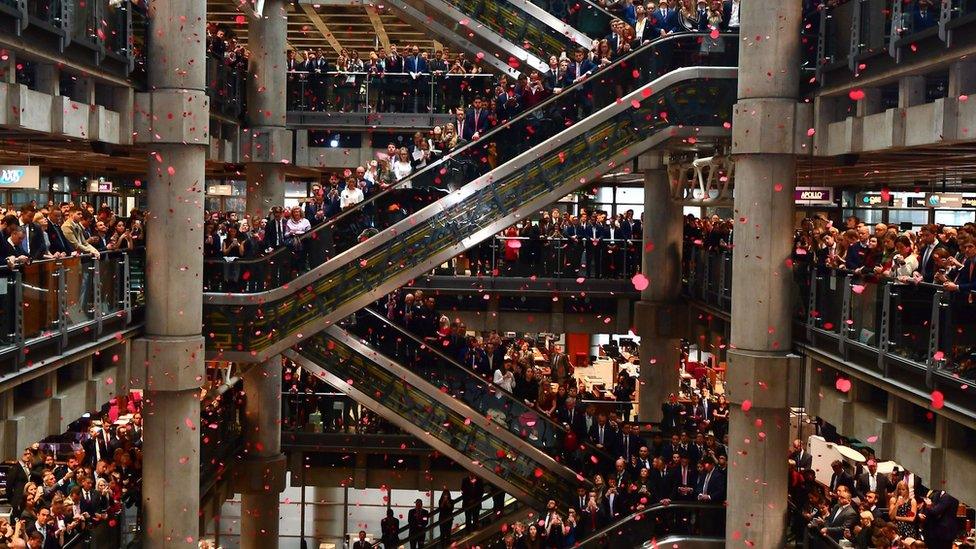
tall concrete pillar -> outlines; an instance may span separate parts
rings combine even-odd
[[[247,213],[258,217],[267,217],[270,207],[283,205],[285,193],[285,168],[292,160],[292,133],[286,130],[287,83],[286,79],[287,15],[285,0],[265,0],[263,13],[249,18],[249,46],[251,50],[246,88],[249,132],[246,137],[244,162],[249,163],[246,169],[247,190],[246,203]]]
[[[205,156],[209,140],[209,103],[206,93],[205,59],[206,3],[195,0],[152,0],[149,5],[150,33],[154,38],[148,57],[150,93],[149,110],[150,130],[137,137],[151,151],[147,184],[150,218],[147,223],[147,292],[145,335],[133,343],[133,384],[145,388],[143,505],[144,543],[150,549],[194,546],[199,535],[200,465],[200,414],[199,391],[205,373],[202,328],[202,276],[203,260],[200,247],[204,209]]]
[[[635,306],[636,328],[641,339],[639,353],[641,358],[638,416],[639,421],[659,422],[662,418],[662,405],[671,393],[677,392],[679,384],[680,340],[685,309],[680,303],[682,247],[683,233],[681,204],[671,200],[670,186],[663,155],[654,153],[639,157],[638,166],[644,173],[644,197],[642,271],[648,280],[648,285],[641,293],[641,300]]]
[[[785,454],[789,444],[788,392],[791,337],[791,270],[788,262],[792,246],[796,121],[800,58],[801,0],[749,0],[741,3],[742,47],[739,60],[738,101],[734,110],[732,151],[736,162],[732,302],[731,346],[726,387],[731,403],[727,522],[726,537],[728,546],[785,547],[788,478]]]
[[[281,357],[276,355],[265,362],[248,366],[243,375],[245,398],[244,426],[245,460],[242,465],[238,485],[241,495],[241,534],[240,543],[242,549],[273,549],[279,546],[279,496],[285,485],[285,457],[281,452]]]

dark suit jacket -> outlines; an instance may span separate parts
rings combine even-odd
[[[839,506],[835,505],[826,517],[824,526],[827,530],[827,534],[835,540],[839,540],[843,535],[844,530],[851,528],[858,522],[858,513],[850,503],[838,514],[837,510]]]
[[[42,259],[47,250],[47,246],[45,242],[42,229],[36,223],[30,223],[23,226],[26,232],[29,228],[29,236],[25,236],[25,238],[29,238],[29,247],[30,253],[24,255],[28,255],[32,260]]]
[[[475,478],[473,482],[470,477],[466,476],[462,481],[461,485],[462,499],[462,504],[466,506],[480,501],[484,498],[485,490],[484,482],[479,478]]]
[[[812,466],[812,456],[807,450],[803,450],[801,456],[800,452],[794,452],[790,455],[790,459],[794,461],[796,465],[797,470],[810,469]]]
[[[611,504],[611,499],[605,495],[601,503],[601,510],[605,517],[611,522],[620,518],[627,508],[626,498],[627,497],[619,493],[614,495],[612,505]]]
[[[664,499],[673,497],[675,487],[674,484],[675,477],[670,472],[665,469],[662,476],[661,471],[652,470],[650,476],[652,495],[653,501],[657,502]]]
[[[18,246],[12,245],[8,238],[6,238],[0,235],[0,261],[6,262],[6,259],[11,256],[18,257],[24,255],[28,255]]]
[[[473,108],[468,110],[465,116],[465,120],[463,132],[464,134],[462,137],[466,140],[470,141],[475,133],[484,134],[489,128],[488,114],[489,115],[488,109],[482,108],[475,117],[475,111]]]
[[[361,541],[357,540],[353,545],[353,549],[372,549],[372,545],[367,541]]]
[[[578,523],[578,530],[577,539],[581,540],[603,528],[607,523],[604,513],[600,510],[592,512],[585,510],[580,515],[580,519]]]
[[[48,234],[50,242],[49,250],[53,253],[70,253],[74,250],[65,236],[60,226],[53,222],[49,221],[48,228]]]
[[[604,427],[603,447],[612,454],[612,450],[614,447],[614,442],[617,437],[616,433],[611,427],[608,422]],[[590,442],[594,445],[599,444],[599,424],[594,422],[588,434]]]
[[[412,508],[408,515],[408,524],[410,532],[416,532],[425,529],[429,523],[429,512],[425,509],[420,509]]]
[[[711,502],[721,502],[725,500],[726,496],[726,475],[719,469],[717,468],[712,471],[710,478],[707,473],[699,475],[696,484],[696,495],[708,495]],[[708,487],[705,486],[705,481],[708,477]]]
[[[672,477],[672,485],[673,489],[671,499],[678,501],[695,501],[697,493],[695,490],[698,478],[697,469],[693,466],[689,466],[687,473],[687,482],[683,482],[682,468],[676,468],[671,471]],[[681,488],[692,488],[686,495],[681,493]]]
[[[583,62],[578,64],[574,60],[569,63],[566,78],[568,85],[581,76],[587,75],[591,74],[597,70],[597,66],[593,62],[588,59],[584,58]]]
[[[912,18],[913,25],[912,32],[918,32],[934,26],[938,23],[938,19],[939,15],[935,6],[932,6],[923,13],[917,4],[913,7]]]
[[[831,479],[828,485],[828,489],[836,490],[840,485],[846,485],[850,490],[853,495],[856,492],[854,479],[845,471],[839,474],[835,473],[831,475]]]
[[[892,487],[888,476],[880,473],[876,475],[876,490],[878,497],[877,502],[888,502],[888,494]],[[857,478],[856,486],[858,494],[862,497],[870,490],[869,473],[865,472]]]
[[[103,513],[108,507],[104,497],[93,489],[89,494],[89,498],[85,500],[84,492],[79,496],[81,500],[79,504],[81,509],[82,513],[88,513],[93,516],[98,513]]]
[[[284,230],[279,230],[278,223],[272,215],[269,219],[265,229],[264,243],[265,247],[276,248],[283,246],[285,243],[284,234]],[[283,216],[280,221],[283,229],[286,229],[286,220]],[[314,218],[309,220],[311,224],[314,220]]]
[[[968,294],[976,289],[976,259],[966,259],[955,280],[955,282],[959,287],[959,295],[968,299],[969,295]]]
[[[956,517],[959,505],[959,501],[947,493],[940,491],[932,495],[932,507],[927,507],[921,511],[926,517],[922,527],[924,537],[928,546],[934,549],[949,548],[959,532],[959,523]]]
[[[681,27],[679,17],[679,13],[677,9],[669,9],[666,17],[661,9],[657,9],[653,14],[659,34],[662,30],[669,33],[678,31]]]
[[[16,509],[22,509],[24,497],[23,491],[26,484],[32,481],[40,483],[40,479],[35,476],[32,472],[28,473],[23,470],[22,463],[19,461],[10,468],[7,473],[6,480],[6,494],[12,505]]]

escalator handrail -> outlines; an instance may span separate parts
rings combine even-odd
[[[430,345],[402,327],[391,321],[368,306],[363,311],[391,327],[405,337],[422,346],[447,362],[453,367],[459,369],[469,376],[478,380],[488,386],[497,393],[501,393],[508,398],[524,405],[528,408],[534,408],[526,404],[513,394],[502,387],[486,379],[469,369],[463,364],[445,354],[434,346]],[[569,433],[569,429],[543,412],[536,410],[539,418],[545,423],[564,433]],[[581,442],[589,450],[596,454],[606,463],[613,463],[613,458],[604,450]]]
[[[683,32],[658,38],[645,44],[588,77],[565,88],[557,94],[553,94],[530,110],[526,110],[493,128],[478,139],[470,141],[456,148],[440,159],[411,174],[334,217],[315,227],[298,238],[302,241],[313,238],[320,232],[336,226],[339,222],[359,213],[382,197],[388,195],[395,189],[400,188],[422,174],[426,175],[440,169],[449,162],[485,142],[491,137],[515,124],[524,120],[538,112],[543,112],[558,100],[589,85],[600,75],[630,61],[634,57],[670,41],[685,40],[692,36],[707,37],[710,33],[699,33]],[[239,258],[234,265],[246,265],[264,263],[278,260],[292,248],[283,245],[267,255],[252,259]],[[208,294],[224,296],[236,295],[255,296],[264,292],[244,293],[204,292]],[[225,261],[221,258],[204,260],[206,265],[224,265]],[[721,33],[718,38],[736,37],[739,35],[728,33]],[[338,255],[329,260],[335,259]]]
[[[472,504],[466,507],[456,507],[456,505],[462,501],[463,495],[452,499],[452,507],[455,511],[451,515],[452,519],[461,513],[473,508],[477,505],[480,508],[485,501],[491,498],[499,492],[496,487],[488,486],[484,497],[475,504]],[[426,535],[426,533],[440,526],[440,521],[432,521],[424,531],[420,539],[423,539]],[[397,540],[403,540],[403,535],[409,533],[409,524],[401,527],[397,532]],[[371,546],[375,548],[382,546],[382,539],[375,541]],[[409,537],[404,541],[409,541],[414,538]]]
[[[726,507],[724,503],[684,502],[672,502],[668,504],[656,503],[648,506],[643,509],[630,514],[623,517],[581,540],[577,542],[576,547],[583,547],[609,534],[630,522],[642,519],[646,516],[653,515],[660,512],[675,510],[697,510],[706,509],[715,510]]]

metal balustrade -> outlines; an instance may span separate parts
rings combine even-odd
[[[844,270],[813,266],[804,261],[795,261],[793,274],[795,323],[794,338],[796,343],[837,359],[890,383],[902,386],[927,400],[935,389],[943,393],[946,408],[971,415],[976,414],[976,404],[972,400],[969,388],[976,380],[976,305],[965,295],[949,291],[940,285],[927,283],[905,283]],[[684,267],[684,295],[727,313],[731,313],[731,252],[693,248],[687,255]],[[724,267],[715,273],[716,262]]]
[[[62,355],[72,348],[101,338],[135,324],[138,311],[144,303],[144,250],[105,253],[97,260],[89,255],[73,256],[61,259],[37,261],[13,268],[8,265],[0,267],[0,376],[12,375],[24,366],[50,356]]]

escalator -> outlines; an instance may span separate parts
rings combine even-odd
[[[380,354],[405,365],[412,371],[420,374],[441,393],[446,394],[464,403],[471,409],[539,449],[558,462],[564,463],[575,471],[588,471],[592,463],[608,466],[614,458],[604,450],[584,443],[567,427],[546,414],[540,413],[513,394],[490,381],[493,371],[476,372],[445,352],[445,340],[421,339],[368,307],[357,312],[355,322],[346,325],[347,330]]]
[[[405,546],[409,546],[411,541],[419,540],[423,549],[433,549],[449,547],[453,544],[458,547],[469,547],[502,528],[502,525],[524,519],[532,511],[514,499],[505,495],[495,488],[489,488],[481,501],[466,507],[461,505],[461,496],[452,500],[452,512],[448,518],[441,517],[437,509],[432,512],[429,526],[420,534],[410,537],[409,526],[402,526],[398,532],[398,540]],[[470,531],[465,523],[466,511],[478,509],[477,528]],[[495,510],[493,500],[496,495],[500,495],[504,498],[502,508]],[[447,539],[441,536],[442,524],[450,525]],[[371,546],[378,549],[384,546],[380,540]]]
[[[725,547],[725,507],[723,503],[674,502],[667,504],[657,503],[619,519],[594,531],[583,529],[583,536],[578,536],[574,547],[578,549],[620,549],[678,547],[682,549],[708,549]],[[585,527],[585,515],[580,524]]]
[[[397,9],[403,18],[424,28],[434,25],[442,28],[440,34],[443,39],[467,52],[473,60],[476,56],[494,65],[503,64],[516,71],[528,74],[528,67],[545,73],[549,56],[565,52],[570,55],[577,47],[590,48],[593,38],[529,0],[394,0],[388,4]],[[608,33],[611,16],[601,9],[591,5],[590,9],[600,11],[601,19],[593,21],[593,25],[603,22],[600,38]]]
[[[305,241],[307,265],[294,268],[294,259],[282,250],[256,261],[254,268],[241,264],[237,268],[250,269],[253,293],[210,292],[205,294],[205,330],[209,357],[253,363],[275,355],[514,223],[650,149],[669,145],[692,149],[696,143],[727,135],[736,91],[737,38],[720,36],[720,49],[705,34],[676,35],[648,44],[598,73],[522,113],[397,184],[397,189],[454,189],[434,203],[390,202],[386,192],[318,228]],[[377,234],[340,253],[332,253],[332,235],[356,226],[369,211]]]
[[[423,373],[404,366],[381,354],[339,325],[333,325],[283,354],[304,369],[370,409],[399,428],[416,436],[445,456],[531,508],[544,508],[550,498],[559,502],[572,501],[578,486],[589,487],[589,482],[546,453],[541,442],[524,440],[500,423],[508,421],[524,422],[528,417],[514,415],[518,410],[506,409],[507,401],[498,399],[488,414],[482,414],[444,392]],[[482,395],[488,399],[495,399],[495,395]]]

